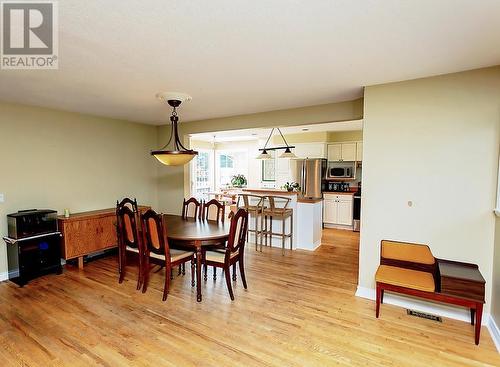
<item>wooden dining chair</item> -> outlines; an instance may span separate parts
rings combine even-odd
[[[225,208],[224,204],[219,201],[215,199],[213,199],[207,202],[202,202],[202,218],[203,220],[219,222],[223,223],[225,219]],[[214,250],[225,252],[225,241],[223,242],[216,242],[208,245],[207,249],[216,251]],[[204,265],[204,279],[207,280],[207,267],[208,266]],[[213,271],[213,279],[216,280],[216,269],[214,266]]]
[[[134,253],[138,259],[138,270],[137,291],[141,288],[143,280],[142,266],[143,254],[144,253],[143,248],[142,239],[139,235],[139,228],[140,222],[138,218],[138,213],[133,211],[128,205],[124,205],[116,209],[118,241],[119,277],[119,283],[123,282],[125,276],[127,263],[127,253]]]
[[[187,200],[185,199],[184,198],[182,212],[182,217],[185,218],[195,218],[197,219],[201,217],[201,204],[196,198],[192,197]]]
[[[202,203],[202,208],[201,215],[202,219],[220,222],[224,222],[225,212],[225,208],[224,204],[219,201],[215,199],[211,199],[210,201]]]
[[[195,275],[194,252],[188,251],[171,249],[168,242],[166,225],[162,214],[158,214],[151,209],[144,213],[141,217],[143,232],[144,253],[143,270],[144,275],[142,292],[145,293],[148,285],[150,270],[150,263],[165,267],[165,278],[163,296],[163,302],[167,299],[170,285],[171,275],[171,268],[185,263],[191,260],[191,283],[194,288],[195,282],[194,277]]]
[[[231,222],[229,236],[226,249],[222,252],[203,249],[202,256],[202,261],[204,265],[223,268],[226,280],[227,287],[232,301],[234,298],[231,281],[230,268],[238,263],[244,288],[247,289],[246,279],[244,269],[244,249],[246,237],[246,233],[248,222],[248,212],[243,209],[239,209],[236,214],[232,217]]]
[[[119,202],[118,199],[116,204],[117,210],[124,206],[126,206],[134,212],[137,213],[138,211],[138,207],[137,200],[134,198],[133,200],[127,197],[126,197]]]

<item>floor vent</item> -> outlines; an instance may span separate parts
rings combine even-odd
[[[442,318],[441,317],[426,313],[407,309],[407,314],[409,315],[418,317],[434,321],[438,322],[442,322]]]

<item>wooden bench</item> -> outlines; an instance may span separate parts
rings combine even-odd
[[[379,318],[380,306],[383,302],[384,291],[388,291],[469,308],[471,313],[471,324],[475,326],[475,344],[479,344],[480,331],[482,319],[482,313],[484,301],[484,290],[485,282],[479,271],[477,265],[438,259],[434,258],[428,245],[384,240],[381,242],[380,265],[375,275],[376,283],[376,317]]]

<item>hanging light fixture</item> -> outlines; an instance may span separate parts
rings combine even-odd
[[[277,129],[285,144],[285,146],[277,147],[272,147],[268,148],[267,145],[269,142],[275,129],[275,128],[272,128],[271,132],[265,144],[263,149],[259,149],[262,153],[257,156],[257,159],[272,159],[272,156],[267,151],[280,150],[284,149],[285,151],[278,157],[281,158],[296,158],[296,156],[291,150],[295,146],[289,146],[287,142],[280,129],[276,128]]]
[[[199,153],[196,151],[187,149],[181,143],[178,132],[178,124],[179,118],[176,110],[182,102],[191,100],[191,97],[185,94],[179,93],[169,93],[163,92],[157,94],[157,98],[164,102],[166,101],[173,109],[170,117],[171,125],[171,131],[170,138],[166,145],[161,148],[161,149],[150,152],[158,161],[167,166],[177,166],[186,164],[194,158]],[[174,138],[173,150],[164,150],[169,146],[172,141]]]

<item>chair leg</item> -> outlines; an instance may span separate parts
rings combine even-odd
[[[282,254],[284,257],[285,253],[285,238],[286,240],[285,233],[285,218],[283,218],[282,221],[282,236],[281,234],[282,242]]]
[[[149,265],[149,259],[147,258],[145,258],[143,266],[143,278],[142,293],[145,293],[147,289],[149,278],[149,270],[150,272]]]
[[[203,266],[204,276],[203,274],[204,281],[207,281],[207,265],[205,264],[203,264]]]
[[[144,260],[143,255],[139,254],[139,263],[138,276],[137,285],[136,289],[139,290],[142,288],[143,282],[143,276],[144,272],[143,265]]]
[[[185,263],[182,263],[182,275],[185,275]]]
[[[170,281],[170,277],[168,274],[168,267],[167,270],[165,273],[165,279],[163,295],[162,300],[165,301],[166,301],[169,291]],[[171,268],[170,270],[172,270]]]
[[[269,236],[270,242],[269,240],[269,245],[272,249],[273,233],[273,218],[271,215],[269,218],[269,225],[270,223],[269,230]]]
[[[191,286],[194,287],[195,285],[195,263],[193,258],[191,261]]]
[[[230,265],[225,265],[224,270],[226,281],[227,286],[231,300],[232,300],[233,302],[234,298],[231,281],[230,269]]]
[[[125,274],[126,264],[126,253],[123,252],[125,251],[119,251],[119,259],[121,264],[120,267],[119,272],[120,270],[119,277],[119,284],[121,284],[123,282]]]
[[[381,297],[382,290],[380,285],[378,283],[376,286],[376,318],[380,317],[379,316],[380,307]]]
[[[247,289],[247,285],[245,273],[244,268],[244,263],[243,256],[240,256],[239,261],[239,265],[240,273],[242,280],[244,288]]]
[[[216,281],[217,277],[216,272],[216,268],[217,267],[213,266],[213,280]]]
[[[234,263],[233,266],[233,272],[232,279],[233,281],[237,281],[236,270],[236,263]]]
[[[170,272],[170,279],[173,280],[173,270],[171,267]]]
[[[380,300],[380,304],[383,304],[384,296],[384,291],[385,290],[381,289]]]
[[[179,277],[182,273],[182,265],[183,264],[179,265],[178,270],[178,275]]]
[[[293,212],[290,217],[290,250],[293,250]]]

